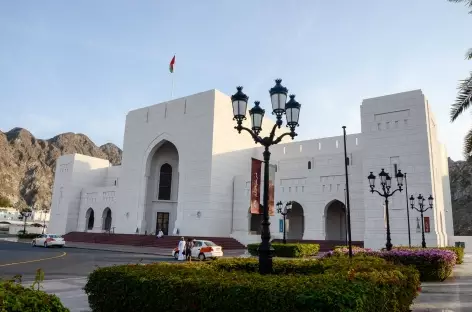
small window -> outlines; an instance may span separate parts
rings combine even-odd
[[[390,122],[386,122],[386,129],[389,129],[390,127]]]
[[[275,167],[275,172],[279,171],[278,170],[278,166],[277,165],[273,166]]]
[[[308,170],[311,170],[312,166],[311,161],[308,161]]]
[[[301,186],[301,192],[304,192],[304,186]]]
[[[395,128],[398,128],[399,124],[399,121],[395,121]]]
[[[321,142],[319,142],[318,145],[319,150],[321,150]]]
[[[332,184],[330,184],[329,186],[329,190],[331,193],[332,189]]]
[[[299,147],[300,152],[302,152],[303,148],[303,146],[301,144]]]
[[[325,185],[322,185],[322,191],[325,192]]]
[[[288,188],[289,192],[291,192],[291,187]]]
[[[381,123],[378,123],[377,126],[378,130],[381,130]]]
[[[404,122],[405,125],[408,125],[408,119],[405,119]]]
[[[336,148],[339,148],[339,142],[340,141],[336,140]]]
[[[171,196],[172,174],[172,167],[171,165],[166,163],[162,165],[160,169],[159,182],[159,188],[158,199],[161,200],[170,200]]]
[[[281,187],[281,191],[284,192],[284,187]]]
[[[357,147],[358,144],[358,138],[355,138],[355,143]]]
[[[395,176],[398,172],[398,168],[397,164],[394,164],[394,170]]]
[[[285,156],[286,152],[286,147],[283,147],[283,153]]]
[[[346,157],[346,163],[349,167],[350,163],[350,158],[348,157]]]

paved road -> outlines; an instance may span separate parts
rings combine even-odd
[[[68,278],[85,277],[97,267],[101,267],[115,265],[140,262],[149,263],[159,261],[173,261],[170,257],[157,256],[144,254],[135,254],[95,250],[89,250],[70,248],[54,248],[32,247],[27,244],[4,242],[0,242],[0,278],[8,278],[18,274],[22,275],[25,281],[34,279],[36,269],[41,268],[45,273],[45,279],[61,279]]]
[[[134,263],[148,263],[160,261],[174,261],[171,257],[167,257],[145,254],[135,254],[110,251],[90,250],[71,248],[50,248],[32,247],[28,244],[0,241],[0,278],[11,278],[16,275],[22,275],[22,280],[26,285],[30,285],[34,278],[37,269],[41,268],[45,273],[45,280],[42,286],[44,291],[56,294],[67,307],[73,312],[89,311],[87,298],[83,290],[88,274],[98,267]]]

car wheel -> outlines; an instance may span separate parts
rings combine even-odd
[[[36,247],[36,241],[33,240],[32,243],[32,247]]]
[[[63,248],[65,246],[63,245],[59,245],[59,248]]]
[[[46,241],[44,244],[45,249],[46,248],[48,248],[48,245]]]
[[[204,254],[202,253],[200,253],[198,257],[198,258],[200,261],[204,261],[206,258]]]

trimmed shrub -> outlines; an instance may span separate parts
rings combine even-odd
[[[4,311],[9,312],[9,311],[34,312],[69,312],[69,309],[64,307],[57,296],[45,293],[45,292],[21,286],[19,283],[12,281],[0,281],[0,311]]]
[[[449,246],[447,247],[428,247],[425,249],[432,250],[448,250],[453,251],[456,255],[456,262],[457,264],[461,264],[463,263],[464,253],[464,248],[462,247],[457,247]],[[419,247],[397,246],[399,247],[394,247],[394,249],[411,250],[421,250],[425,248]]]
[[[272,246],[274,249],[274,256],[278,257],[297,258],[316,256],[319,250],[320,246],[319,244],[297,244],[291,243],[287,244],[279,243],[273,243]],[[248,252],[253,256],[257,256],[258,254],[259,243],[255,244],[247,244]]]
[[[21,233],[17,234],[17,237],[21,239],[33,239],[39,236],[41,234],[29,233]]]
[[[412,265],[419,271],[421,281],[442,281],[449,277],[456,262],[456,254],[450,250],[430,249],[405,249],[397,248],[390,251],[386,251],[358,250],[354,255],[369,256],[374,256],[382,258],[395,264]],[[347,257],[347,251],[343,250],[336,250],[324,255],[327,257]]]
[[[419,274],[415,269],[402,266],[400,267],[385,263],[383,269],[376,269],[365,266],[363,270],[356,271],[356,267],[335,272],[326,272],[322,274],[298,274],[262,275],[238,271],[230,271],[219,269],[217,265],[196,263],[188,264],[174,264],[159,263],[150,265],[137,265],[117,266],[97,269],[89,277],[85,288],[92,311],[115,312],[152,311],[157,307],[163,311],[223,311],[227,312],[254,311],[279,311],[283,312],[302,311],[323,311],[384,312],[407,311],[416,295],[419,284]],[[253,268],[254,259],[239,259],[233,263],[241,266],[245,262],[249,263],[248,267]],[[298,260],[301,262],[316,263],[312,260]],[[371,261],[380,263],[379,258]],[[334,263],[334,259],[325,260]]]

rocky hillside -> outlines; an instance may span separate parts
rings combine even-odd
[[[449,172],[451,187],[451,195],[453,210],[453,218],[455,235],[472,235],[472,161],[453,161],[449,158]]]
[[[120,164],[122,152],[118,147],[110,143],[98,147],[86,136],[82,134],[64,133],[47,140],[36,139],[29,131],[21,128],[15,128],[5,133],[0,131],[0,194],[6,197],[17,206],[32,205],[39,209],[44,208],[49,208],[52,194],[52,186],[54,177],[56,161],[61,155],[77,153],[100,158],[107,159],[114,165]]]

